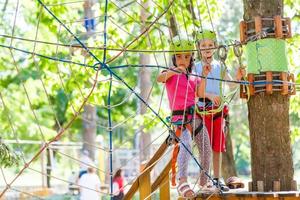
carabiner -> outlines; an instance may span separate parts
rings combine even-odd
[[[228,50],[226,46],[225,45],[221,45],[218,47],[218,51],[217,52],[220,59],[224,64],[227,57]]]
[[[242,46],[240,42],[239,41],[235,41],[233,48],[234,53],[237,58],[238,56],[238,58],[242,56],[243,52]]]

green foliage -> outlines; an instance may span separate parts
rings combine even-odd
[[[7,145],[3,143],[1,137],[0,140],[0,167],[6,168],[14,166],[18,166],[21,158],[20,157],[19,155],[18,155],[10,149]]]
[[[102,69],[96,77],[96,71],[91,68],[52,60],[33,55],[36,53],[59,59],[67,60],[92,66],[99,62],[95,58],[86,55],[86,49],[49,44],[45,44],[0,37],[0,44],[13,46],[34,53],[29,55],[18,51],[1,48],[0,55],[0,93],[3,98],[0,102],[0,131],[5,139],[47,140],[55,136],[60,127],[66,126],[76,115],[84,100],[88,103],[97,107],[97,134],[103,135],[106,142],[109,136],[107,128],[108,122],[108,98],[109,82],[110,74],[107,69]],[[139,65],[141,51],[158,50],[167,50],[169,46],[169,19],[171,15],[175,15],[177,29],[187,35],[192,35],[194,31],[201,29],[216,29],[219,44],[229,44],[234,40],[238,39],[238,25],[242,17],[242,6],[240,1],[231,2],[233,0],[219,1],[215,0],[197,1],[176,0],[163,17],[157,19],[164,11],[171,1],[161,0],[150,3],[149,7],[143,10],[137,1],[113,1],[108,4],[107,39],[107,55],[108,67],[112,67],[124,65]],[[158,129],[162,129],[162,124],[149,109],[143,116],[139,115],[139,100],[117,79],[113,77],[111,96],[112,114],[112,124],[117,127],[113,132],[114,145],[118,146],[129,140],[128,146],[132,146],[136,131],[140,129],[151,134]],[[38,40],[69,45],[79,43],[36,1],[25,0],[20,2],[20,8],[18,16],[18,22],[14,28],[14,36],[34,40]],[[55,5],[68,1],[52,0],[45,1],[49,8],[85,45],[95,47],[89,50],[102,62],[104,42],[103,36],[104,14],[104,3],[100,0],[95,6],[95,16],[99,16],[96,21],[99,32],[91,36],[87,36],[82,20],[84,16],[82,2],[78,3]],[[231,107],[231,131],[235,148],[236,161],[239,172],[246,171],[250,162],[250,153],[249,134],[245,104],[235,101]],[[292,17],[294,37],[288,41],[288,53],[290,71],[298,74],[296,82],[300,83],[299,58],[300,36],[299,15],[298,11],[300,5],[298,1],[285,0],[286,15]],[[149,103],[163,118],[168,115],[169,111],[166,98],[162,99],[162,95],[166,96],[162,85],[155,83],[157,74],[161,70],[157,68],[151,68],[151,94]],[[290,110],[292,142],[296,145],[299,139],[300,100],[299,95],[291,98]],[[120,69],[111,69],[139,93],[139,67],[127,67]],[[7,10],[0,14],[0,26],[1,34],[11,35],[13,27],[12,18],[9,12],[14,13],[16,4],[8,0]],[[73,122],[61,139],[80,141],[82,137],[82,113]],[[146,53],[150,58],[149,64],[168,66],[169,53]],[[226,63],[232,72],[237,66],[237,59],[230,48]],[[38,147],[28,146],[21,148],[27,155],[37,151]],[[154,20],[158,21],[143,35],[139,37],[145,26],[149,26]],[[145,23],[141,22],[140,16],[142,9],[146,14]],[[94,79],[98,81],[91,96],[86,99],[93,87]],[[192,16],[189,9],[193,5],[196,21]],[[127,52],[121,52],[125,47]],[[122,54],[115,58],[120,53]]]

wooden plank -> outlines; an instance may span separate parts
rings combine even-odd
[[[292,180],[291,187],[292,192],[293,191],[297,191],[297,181],[296,180]]]
[[[274,17],[275,34],[275,36],[278,40],[279,39],[283,38],[283,31],[282,24],[282,20],[280,15],[277,15],[275,16]]]
[[[143,174],[143,175],[139,177],[139,195],[141,200],[148,199],[146,200],[151,200],[150,193],[151,195],[151,183],[150,172],[146,173]]]
[[[281,72],[280,77],[280,79],[285,83],[282,83],[282,89],[281,94],[284,95],[288,95],[288,81],[287,77],[288,79],[287,74],[286,72]]]
[[[253,84],[254,80],[254,74],[248,74],[248,80],[250,84],[249,86],[250,94],[251,96],[255,94],[255,89]]]
[[[145,168],[146,170],[141,173],[139,177],[137,177],[137,178],[133,183],[131,187],[125,195],[124,198],[124,200],[128,200],[132,199],[137,190],[138,190],[139,186],[139,178],[141,176],[148,171],[152,171],[151,170],[154,166],[151,165],[160,158],[166,150],[168,146],[165,141],[159,148],[154,155],[148,162],[145,166]],[[150,186],[149,188],[151,188]],[[150,166],[152,167],[149,167]]]
[[[240,24],[240,39],[241,43],[244,43],[247,39],[246,28],[247,30],[247,25],[245,21],[241,21]]]
[[[139,185],[138,177],[133,183],[128,192],[125,194],[124,199],[125,200],[131,200],[138,189]]]
[[[151,191],[154,192],[164,180],[166,176],[169,176],[169,173],[171,169],[171,158],[170,160],[161,173],[156,179],[153,183],[151,187]]]
[[[259,192],[263,192],[264,190],[264,182],[262,181],[257,181],[257,191]]]
[[[253,186],[252,182],[248,182],[248,191],[251,192],[253,191]]]
[[[260,16],[257,16],[253,19],[255,19],[255,28],[256,34],[261,33],[262,29],[262,21]]]
[[[230,192],[221,194],[214,194],[214,195],[210,197],[210,194],[199,194],[198,197],[194,198],[196,200],[204,200],[208,198],[211,200],[215,199],[216,200],[224,200],[228,199],[233,200],[295,200],[299,200],[300,199],[299,192],[291,191],[293,192],[247,192],[245,191],[235,192],[235,190],[230,190]],[[181,197],[177,199],[183,200],[184,198]]]
[[[276,192],[280,191],[280,181],[273,181],[273,191]]]
[[[170,200],[170,187],[169,174],[168,172],[167,174],[162,181],[160,185],[160,199],[165,200]],[[167,171],[169,172],[171,170]]]
[[[267,71],[266,74],[266,81],[269,82],[270,82],[270,83],[266,85],[266,93],[268,94],[272,94],[273,92],[272,88],[273,90],[273,84],[271,83],[273,80],[273,75],[272,71]]]
[[[156,152],[153,156],[148,162],[145,167],[145,170],[147,170],[143,172],[149,171],[152,170],[153,166],[154,167],[153,163],[155,163],[163,154],[166,150],[168,146],[165,141],[164,143],[163,141],[163,143]]]

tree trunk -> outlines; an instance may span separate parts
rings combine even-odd
[[[97,119],[97,108],[93,106],[88,104],[84,106],[84,110],[83,117],[84,117],[83,124],[83,141],[87,143],[84,143],[83,148],[88,150],[89,152],[89,157],[93,160],[95,160],[95,149],[94,147],[88,144],[94,144],[96,139],[97,125],[96,127]],[[92,9],[91,9],[94,3],[94,1],[90,0],[85,0],[83,7],[84,7],[84,15],[86,19],[90,20],[94,19],[94,13]],[[86,26],[86,34],[87,38],[91,36],[92,36],[94,28],[91,24],[92,23],[88,22],[89,26]]]
[[[147,102],[148,102],[149,95],[151,88],[151,73],[149,69],[150,68],[142,67],[139,71],[139,82],[140,94],[143,99]],[[145,161],[150,158],[150,148],[146,146],[150,145],[151,139],[151,135],[148,133],[143,132],[143,127],[144,126],[140,127],[139,137],[140,161],[141,163]],[[146,22],[147,18],[149,15],[146,10],[149,6],[149,0],[145,0],[141,2],[142,4],[141,13],[140,18],[143,25],[141,28],[141,32],[145,31],[146,25],[145,21]],[[139,61],[141,65],[145,65],[150,63],[150,55],[141,53],[140,56],[140,61]],[[139,101],[139,114],[142,115],[146,113],[147,109],[143,102]],[[147,40],[147,37],[145,37],[145,40]]]
[[[268,191],[272,190],[272,185],[273,181],[280,181],[280,191],[291,190],[291,183],[293,179],[293,166],[290,137],[289,126],[289,97],[281,95],[280,93],[275,93],[271,95],[261,93],[251,97],[248,103],[248,107],[251,149],[252,170],[253,189],[257,191],[257,181],[264,181],[264,190]],[[244,20],[251,20],[258,15],[262,17],[272,17],[275,15],[282,15],[283,11],[283,0],[256,0],[248,1],[244,0]]]
[[[87,143],[84,143],[83,148],[88,150],[89,152],[89,157],[93,160],[95,160],[95,152],[94,147],[88,144],[95,144],[96,138],[96,119],[97,121],[96,107],[95,107],[91,105],[85,105],[84,109],[83,118],[84,118],[83,125],[83,141]]]
[[[46,159],[47,157],[46,170],[47,175],[46,177],[47,187],[50,188],[51,186],[51,176],[52,166],[51,161],[50,150],[48,147],[46,150]]]

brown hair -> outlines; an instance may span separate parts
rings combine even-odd
[[[122,170],[120,169],[118,169],[115,173],[113,177],[113,179],[115,179],[122,176],[121,175]]]
[[[93,167],[89,166],[87,170],[88,173],[94,173],[96,171]]]
[[[194,65],[194,56],[193,53],[190,61],[190,63],[187,69],[188,73],[191,73],[192,72],[192,68]],[[176,67],[178,67],[176,63],[176,59],[174,54],[172,57],[173,66],[174,65]]]

